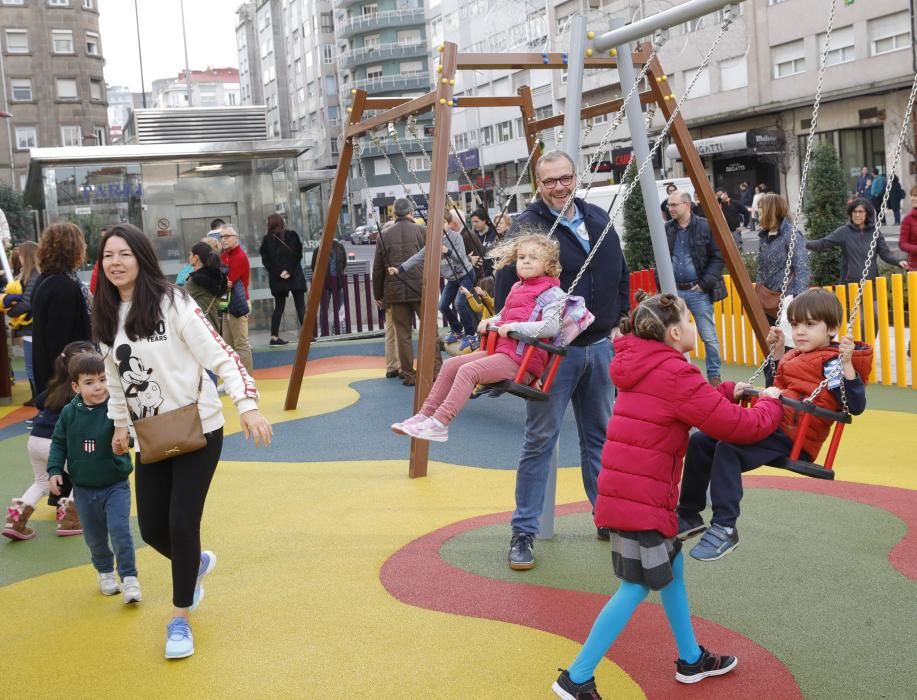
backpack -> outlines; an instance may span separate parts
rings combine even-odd
[[[567,296],[560,287],[551,287],[538,296],[529,321],[537,321],[541,316],[544,308],[564,298],[564,305],[561,316],[561,328],[557,335],[550,340],[550,344],[561,347],[567,346],[595,320],[594,316],[586,307],[583,297],[572,295]],[[524,344],[520,343],[520,349]]]

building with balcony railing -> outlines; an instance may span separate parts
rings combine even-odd
[[[373,1],[335,0],[335,24],[342,104],[345,108],[352,101],[351,90],[363,89],[371,96],[415,96],[428,92],[432,87],[430,48],[427,39],[425,12],[422,0],[379,0]],[[404,124],[397,125],[401,149],[389,135],[380,133],[381,142],[374,144],[368,139],[362,139],[355,155],[360,161],[351,170],[350,195],[354,224],[371,222],[369,210],[373,209],[383,220],[390,215],[390,208],[396,198],[404,195],[403,181],[413,194],[421,194],[415,183],[415,174],[426,192],[430,166],[428,157],[432,144],[429,134],[430,115],[419,119],[416,135],[405,132]],[[365,173],[365,182],[360,176],[360,166]],[[408,158],[401,155],[402,148]]]

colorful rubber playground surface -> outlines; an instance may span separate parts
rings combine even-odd
[[[256,374],[264,408],[275,426],[275,444],[265,451],[244,443],[230,411],[223,455],[205,511],[203,542],[220,556],[203,604],[192,619],[197,655],[169,663],[161,657],[170,600],[169,564],[136,538],[144,603],[130,608],[100,594],[81,539],[54,537],[53,509],[42,504],[36,514],[37,538],[23,543],[0,542],[0,616],[5,632],[0,677],[5,696],[57,697],[324,698],[548,698],[558,668],[572,661],[598,610],[616,587],[607,543],[597,542],[581,486],[575,424],[568,414],[561,439],[556,536],[536,544],[537,568],[513,573],[506,564],[517,452],[522,440],[523,402],[512,397],[478,399],[456,420],[446,444],[431,444],[429,478],[407,478],[408,440],[389,433],[388,424],[409,414],[412,391],[385,377],[380,341],[314,346],[297,411],[282,411],[292,351],[258,353]],[[728,676],[685,687],[674,682],[675,647],[657,597],[650,596],[597,672],[598,687],[606,698],[917,698],[917,395],[912,390],[869,387],[870,408],[846,433],[837,462],[838,481],[826,483],[765,469],[747,478],[739,548],[720,562],[705,564],[687,558],[686,572],[698,638],[707,647],[739,656],[739,667]],[[29,482],[24,383],[18,382],[12,406],[0,408],[0,499],[18,497]],[[726,370],[727,377],[740,379],[746,370]]]

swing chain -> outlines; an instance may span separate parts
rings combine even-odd
[[[788,254],[780,290],[780,298],[776,317],[778,325],[782,317],[786,302],[786,296],[792,274],[795,254],[795,246],[799,233],[799,218],[803,203],[814,145],[823,86],[823,82],[836,10],[837,0],[832,0],[817,77],[817,83],[811,121],[807,138],[805,157],[801,173],[800,183],[795,205],[790,238],[787,245]],[[760,374],[768,367],[775,368],[773,356],[776,347],[776,343],[768,348],[767,356],[749,379],[749,383],[753,384]]]
[[[634,190],[640,183],[640,176],[651,163],[681,110],[682,105],[686,101],[704,69],[708,66],[714,52],[733,21],[732,17],[727,15],[721,23],[719,32],[703,58],[683,94],[676,103],[674,110],[655,141],[648,155],[641,164],[633,180],[626,188],[623,196],[612,211],[608,223],[592,247],[586,259],[572,282],[562,296],[564,300],[571,295],[587,270],[604,240],[612,229],[614,220],[622,207]],[[559,224],[560,216],[558,216],[549,234],[549,237]],[[631,90],[640,83],[645,70],[636,81]],[[569,206],[574,190],[564,207],[562,213]],[[542,329],[548,324],[546,318],[542,325]],[[653,55],[644,67],[648,66]],[[619,114],[623,113],[623,104]]]
[[[408,157],[400,140],[397,134],[397,130],[393,122],[389,122],[388,127],[388,133],[392,138],[404,160],[408,172],[412,174],[420,194],[423,195],[423,189],[415,174],[411,169],[407,167]],[[383,156],[389,164],[391,170],[395,175],[402,187],[406,196],[416,208],[417,204],[407,185],[402,178],[398,170],[392,163],[390,158],[383,148],[382,150]]]

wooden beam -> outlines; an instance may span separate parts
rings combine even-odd
[[[522,101],[521,107],[522,117],[522,122],[525,128],[525,134],[528,153],[533,154],[530,160],[530,180],[533,193],[534,193],[536,180],[536,168],[537,162],[542,153],[542,149],[538,135],[539,130],[535,126],[536,122],[532,94],[530,86],[524,85],[517,90]],[[534,152],[536,148],[538,152]]]
[[[352,120],[346,131],[345,137],[350,138],[362,135],[367,132],[413,114],[425,111],[433,105],[436,93],[432,92],[419,97],[412,99],[382,113],[369,118],[362,122],[356,123]],[[366,95],[364,91],[357,90],[352,94],[357,95],[363,94],[365,100]],[[348,109],[355,109],[353,105]]]
[[[500,107],[504,106],[513,107],[521,106],[521,98],[517,96],[497,96],[491,97],[469,96],[457,96],[453,98],[455,107],[469,108],[492,107]],[[367,97],[365,110],[392,109],[408,102],[411,98],[379,98]]]
[[[432,386],[434,367],[434,354],[439,352],[438,346],[437,309],[439,293],[440,261],[443,242],[443,226],[447,195],[448,165],[451,135],[452,107],[447,104],[453,99],[453,89],[456,66],[457,45],[448,41],[440,55],[442,70],[438,75],[445,80],[438,80],[433,107],[435,129],[434,129],[428,201],[426,238],[425,243],[427,253],[424,260],[420,329],[418,344],[418,362],[414,400],[414,413],[418,413]],[[427,476],[429,449],[429,442],[412,438],[410,451],[409,474],[411,478]]]
[[[700,199],[701,204],[708,218],[713,235],[720,249],[744,308],[749,316],[756,337],[765,355],[768,351],[766,341],[769,326],[763,309],[757,297],[750,277],[730,231],[684,119],[679,111],[669,132],[678,147],[685,168]],[[667,122],[675,110],[676,101],[671,95],[671,87],[666,79],[658,58],[654,58],[649,69],[650,86],[657,98],[657,104]]]
[[[536,70],[540,69],[555,70],[563,70],[568,66],[564,53],[500,53],[492,54],[462,53],[457,55],[457,70],[489,70],[522,69]],[[606,68],[613,69],[617,67],[617,59],[609,57],[594,57],[585,59],[584,65],[586,69],[593,68]],[[642,66],[647,60],[643,53],[637,52],[633,54],[633,64]]]
[[[340,153],[338,166],[335,173],[329,205],[326,213],[325,224],[308,297],[307,309],[301,328],[284,406],[284,410],[294,410],[297,405],[316,321],[334,238],[342,205],[353,156],[353,138],[347,137]],[[358,123],[362,117],[366,93],[359,90],[355,95],[350,114],[350,126]]]
[[[622,99],[615,99],[587,107],[581,110],[582,119],[586,119],[605,114],[616,112],[620,109],[623,103]],[[564,114],[559,115],[555,115],[536,121],[533,126],[538,131],[563,125],[564,119]],[[656,97],[651,90],[639,93],[641,104],[648,104],[656,102]]]

